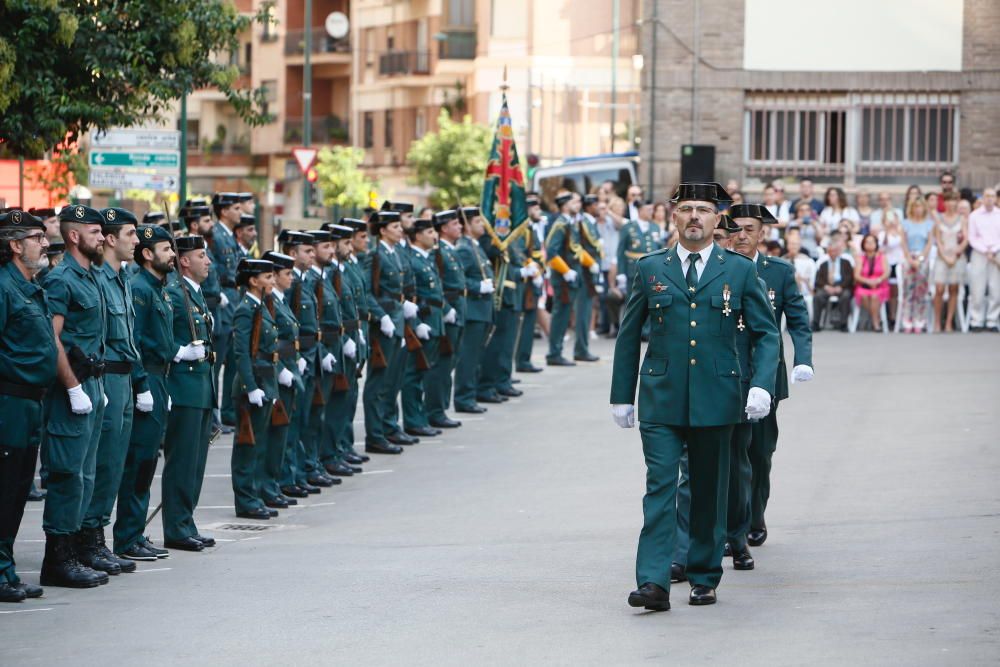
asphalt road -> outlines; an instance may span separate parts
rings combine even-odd
[[[524,376],[525,396],[470,420],[458,431],[411,447],[400,457],[375,457],[363,475],[309,500],[255,533],[222,529],[256,522],[235,520],[228,474],[229,442],[212,449],[198,521],[204,532],[220,538],[220,546],[200,554],[179,553],[90,591],[49,588],[43,598],[0,608],[0,664],[13,665],[181,663],[258,665],[289,664],[699,664],[995,664],[1000,656],[1000,580],[995,571],[1000,545],[1000,335],[928,336],[823,333],[816,336],[816,380],[795,387],[780,411],[781,437],[775,461],[768,543],[754,551],[757,570],[735,573],[727,560],[717,606],[689,607],[684,584],[673,590],[673,611],[649,614],[629,608],[644,475],[638,432],[615,429],[607,409],[612,343],[595,343],[601,363]],[[30,503],[16,548],[20,573],[35,582],[42,557],[41,506]],[[156,542],[163,536],[158,520],[151,527]]]

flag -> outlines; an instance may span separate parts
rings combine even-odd
[[[480,206],[481,213],[485,220],[487,231],[495,245],[504,250],[515,237],[514,233],[527,218],[527,207],[524,175],[520,166],[505,92],[486,171]]]

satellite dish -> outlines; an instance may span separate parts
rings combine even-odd
[[[325,29],[329,36],[334,39],[341,39],[347,36],[349,31],[349,21],[347,16],[341,12],[332,12],[325,18]]]

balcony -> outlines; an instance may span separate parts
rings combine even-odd
[[[435,39],[439,41],[438,57],[443,60],[447,59],[460,60],[471,60],[476,58],[477,40],[475,31],[446,31],[435,35]]]
[[[311,131],[311,144],[345,144],[349,138],[349,124],[336,115],[320,115],[312,117],[310,125]],[[302,143],[304,136],[304,119],[300,117],[291,117],[286,119],[284,131],[284,144],[289,145],[296,145]]]
[[[416,74],[421,75],[430,74],[430,53],[426,51],[393,51],[380,55],[379,60],[379,76],[392,76]]]
[[[349,37],[345,37],[341,39],[333,39],[326,32],[323,27],[311,29],[311,54],[337,54],[349,56],[351,52],[351,47]],[[306,30],[291,30],[286,33],[285,40],[285,56],[304,56],[305,50]]]

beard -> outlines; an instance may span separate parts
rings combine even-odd
[[[89,260],[94,264],[98,266],[102,265],[104,261],[104,249],[103,244],[96,244],[93,246],[79,246],[80,252]]]
[[[155,258],[151,263],[151,267],[157,272],[164,275],[174,271],[173,261],[163,261]]]
[[[45,268],[50,266],[49,258],[44,254],[33,260],[31,260],[26,257],[22,256],[21,261],[31,274],[35,274]]]

